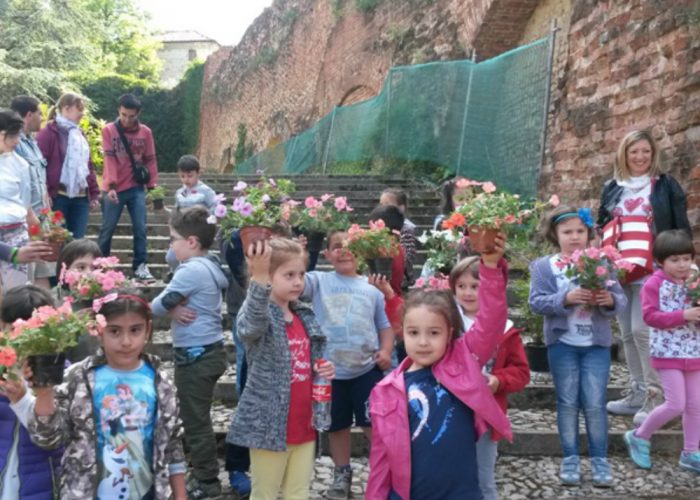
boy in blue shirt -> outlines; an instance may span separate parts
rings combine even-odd
[[[386,315],[384,296],[378,289],[368,283],[365,277],[359,276],[357,260],[345,247],[348,236],[346,232],[334,232],[328,236],[328,248],[324,254],[335,270],[331,272],[312,271],[306,274],[303,297],[312,301],[314,311],[327,339],[325,358],[336,366],[336,377],[332,382],[331,426],[329,430],[330,450],[335,466],[333,484],[326,494],[326,498],[333,500],[346,500],[349,496],[352,474],[350,466],[350,429],[353,423],[361,428],[371,441],[371,432],[368,408],[369,395],[375,384],[382,379],[384,370],[390,368],[394,334]]]

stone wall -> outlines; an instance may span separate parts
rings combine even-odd
[[[651,128],[662,149],[664,163],[688,192],[691,220],[700,224],[700,38],[696,0],[382,0],[377,9],[367,14],[356,11],[353,0],[278,0],[252,25],[237,48],[215,53],[207,62],[202,103],[202,126],[200,136],[200,155],[207,168],[220,168],[235,145],[237,124],[245,123],[258,150],[302,131],[338,105],[356,103],[380,91],[390,66],[467,57],[474,48],[479,60],[547,35],[552,17],[559,27],[554,60],[547,152],[540,179],[542,193],[558,192],[568,201],[596,206],[602,183],[612,175],[612,162],[619,140],[633,128]],[[334,11],[333,4],[343,5],[342,12]]]

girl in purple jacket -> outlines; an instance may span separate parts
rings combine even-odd
[[[454,298],[449,290],[424,290],[412,292],[406,300],[403,327],[407,358],[374,388],[370,397],[370,412],[372,424],[372,442],[370,458],[370,473],[366,494],[367,499],[420,499],[424,500],[453,498],[481,500],[476,461],[476,440],[490,427],[510,439],[511,433],[510,424],[487,385],[481,371],[504,334],[507,315],[505,288],[507,269],[502,258],[506,238],[501,234],[495,252],[481,255],[479,301],[490,305],[480,310],[468,335],[459,336],[462,322]]]
[[[656,369],[663,386],[665,402],[651,411],[639,428],[625,433],[624,438],[631,457],[637,466],[648,470],[651,466],[650,441],[652,434],[676,416],[682,415],[684,445],[679,460],[680,467],[696,472],[700,472],[700,393],[700,307],[688,295],[685,282],[691,275],[695,252],[693,242],[684,230],[671,230],[660,233],[653,243],[653,256],[660,268],[644,284],[641,294],[644,322],[651,327],[650,344],[651,366]]]

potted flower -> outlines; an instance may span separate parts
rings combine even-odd
[[[455,263],[458,259],[461,236],[450,230],[431,230],[423,233],[417,240],[427,249],[427,256],[426,263],[429,268],[444,275],[448,275]]]
[[[690,306],[694,307],[700,303],[700,273],[694,271],[689,278],[685,281],[686,298]]]
[[[168,191],[162,186],[156,186],[149,191],[147,195],[147,200],[153,204],[154,210],[164,210],[164,199]]]
[[[518,195],[504,192],[496,193],[496,186],[491,182],[468,181],[470,185],[480,188],[481,192],[466,198],[461,206],[447,219],[442,224],[442,228],[454,230],[466,228],[472,249],[478,253],[488,253],[493,251],[498,232],[504,230],[507,226],[521,223],[526,218],[532,215],[532,211],[525,208]]]
[[[549,366],[547,354],[547,348],[544,342],[544,316],[538,314],[532,311],[529,304],[530,278],[529,273],[526,272],[523,277],[513,280],[509,286],[518,305],[518,323],[524,325],[529,338],[525,345],[526,356],[531,370],[537,372],[549,372]]]
[[[350,213],[354,210],[347,202],[347,198],[327,193],[317,199],[311,195],[304,200],[303,208],[292,212],[290,223],[307,237],[307,249],[312,252],[321,250],[325,235],[336,230],[346,230],[350,225]]]
[[[94,270],[87,272],[80,272],[67,270],[63,265],[59,278],[59,282],[68,285],[75,302],[80,308],[91,307],[93,300],[97,297],[104,296],[113,290],[127,286],[128,280],[122,272],[114,270],[119,263],[118,257],[107,257],[103,258],[96,258],[93,264]]]
[[[596,296],[611,285],[613,277],[620,278],[633,267],[628,261],[622,260],[620,254],[614,246],[606,246],[602,248],[592,247],[581,250],[577,250],[570,256],[561,256],[555,265],[564,271],[565,276],[574,281],[582,288],[592,291],[594,297],[590,305],[595,305]]]
[[[400,253],[398,237],[387,228],[382,220],[375,221],[377,222],[369,221],[369,229],[363,229],[358,224],[353,224],[348,231],[348,243],[347,248],[358,260],[367,264],[371,273],[383,275],[390,281],[392,274],[391,270],[393,258]]]
[[[12,325],[11,330],[2,338],[6,340],[4,350],[6,358],[10,357],[7,348],[11,349],[19,360],[26,359],[33,373],[32,381],[34,387],[41,387],[49,385],[57,385],[62,382],[66,356],[64,351],[77,344],[78,337],[87,331],[90,335],[97,336],[99,332],[106,324],[105,318],[98,314],[93,319],[90,313],[84,311],[74,312],[71,305],[72,299],[67,298],[60,307],[43,306],[36,309],[28,320],[18,319]]]
[[[40,224],[29,225],[29,235],[32,240],[41,240],[47,243],[51,248],[53,252],[44,258],[48,262],[57,262],[61,249],[66,242],[72,240],[72,233],[64,227],[65,222],[65,218],[61,211],[52,211],[47,208],[40,210]]]
[[[256,184],[250,184],[240,181],[233,188],[233,202],[228,206],[224,204],[223,198],[215,209],[214,214],[220,221],[226,239],[230,239],[231,233],[235,230],[239,230],[244,250],[248,248],[250,244],[257,241],[269,239],[272,233],[272,228],[277,224],[290,218],[292,208],[294,204],[289,198],[290,193],[294,191],[295,187],[291,181],[283,179],[278,181],[262,177]]]

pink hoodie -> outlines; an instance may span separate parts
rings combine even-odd
[[[481,308],[469,333],[455,340],[448,348],[443,358],[432,367],[435,378],[454,395],[473,410],[478,437],[490,427],[507,439],[512,440],[510,423],[487,386],[481,370],[504,335],[507,316],[506,287],[507,266],[501,265],[496,269],[489,268],[481,264],[480,272],[479,302],[490,306]],[[411,479],[411,451],[407,396],[404,381],[404,373],[413,362],[408,357],[374,388],[370,397],[370,409],[372,425],[372,443],[370,457],[370,474],[366,491],[366,498],[371,500],[386,499],[392,489],[402,498],[409,499]]]

